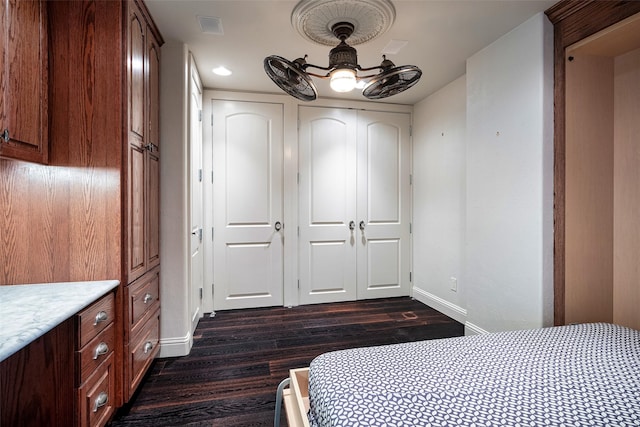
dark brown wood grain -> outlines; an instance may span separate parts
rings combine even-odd
[[[0,90],[0,131],[8,130],[10,138],[8,142],[0,141],[0,156],[40,163],[47,163],[48,155],[48,142],[47,83],[48,79],[47,54],[47,1],[35,1],[25,2],[14,0],[4,1],[0,11],[0,16],[3,20],[2,33],[3,44],[1,53]]]
[[[0,159],[0,284],[33,283],[85,280],[122,279],[122,190],[123,66],[122,3],[110,1],[58,1],[47,3],[49,22],[49,102],[42,101],[49,106],[50,139],[49,166]],[[123,355],[121,350],[116,352],[116,366],[119,388]],[[116,306],[122,310],[122,291],[116,293]],[[117,348],[122,349],[122,337],[120,332],[116,336]],[[117,329],[123,328],[118,319]],[[115,402],[121,402],[121,397],[117,396]]]
[[[565,132],[566,128],[565,79],[565,51],[567,47],[608,27],[628,17],[640,12],[640,1],[607,1],[585,0],[566,0],[558,3],[545,12],[554,26],[554,324],[559,325],[565,324],[565,177]]]
[[[324,352],[341,349],[458,336],[463,335],[463,325],[410,298],[385,299],[303,306],[229,311],[218,312],[214,318],[204,317],[194,332],[194,344],[189,357],[157,359],[132,403],[118,414],[112,423],[112,427],[159,426],[273,426],[276,390],[280,381],[288,377],[289,369],[308,366],[313,358]]]
[[[70,319],[0,363],[0,422],[0,426],[15,426],[28,427],[55,426],[64,427],[73,425],[74,416],[73,389],[74,385],[73,330],[73,320]]]
[[[30,283],[60,281],[111,279],[121,277],[121,212],[120,171],[122,163],[121,143],[118,130],[122,125],[122,95],[118,88],[122,87],[122,53],[117,25],[121,18],[121,6],[113,2],[49,2],[48,7],[50,22],[50,133],[51,145],[49,166],[0,159],[0,224],[2,247],[0,254],[2,261],[0,284]]]

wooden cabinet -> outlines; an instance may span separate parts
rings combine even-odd
[[[109,266],[120,275],[121,287],[115,298],[116,321],[113,326],[115,336],[114,357],[87,378],[81,391],[86,406],[99,397],[106,371],[113,370],[115,374],[115,397],[109,401],[117,407],[129,401],[139,382],[131,379],[135,377],[143,378],[158,350],[159,324],[154,312],[159,313],[158,293],[154,291],[153,310],[141,318],[142,323],[132,328],[130,313],[137,310],[138,300],[131,301],[128,297],[137,293],[137,280],[155,275],[157,285],[159,266],[159,159],[158,124],[159,62],[162,39],[143,3],[135,0],[119,1],[48,1],[51,49],[52,106],[51,111],[51,164],[70,164],[86,174],[82,179],[91,180],[96,173],[96,166],[108,162],[108,178],[95,184],[118,194],[117,202],[105,198],[94,201],[106,212],[92,212],[92,218],[108,223],[106,241],[117,244],[117,248],[102,256],[117,260]],[[141,338],[137,331],[153,329],[153,350],[141,351],[146,363],[133,362],[129,354]],[[74,206],[72,227],[86,223],[83,215],[95,202],[91,199],[82,204],[82,200],[69,202]],[[83,423],[93,423],[92,409],[82,416]],[[118,214],[114,214],[113,205],[117,203]],[[77,245],[83,248],[94,242]]]
[[[74,320],[70,318],[0,363],[0,426],[42,427],[40,426],[65,427],[74,425],[74,401],[73,397],[74,383],[73,350]]]
[[[75,365],[76,387],[76,424],[80,427],[90,427],[103,426],[109,421],[115,410],[115,383],[116,379],[114,358],[115,340],[115,330],[114,326],[115,314],[114,294],[110,293],[76,315]]]
[[[126,250],[129,283],[136,279],[159,264],[159,165],[160,157],[159,134],[159,63],[160,57],[158,37],[148,15],[139,3],[131,1],[129,5],[128,33],[129,39],[127,46],[128,65],[127,76],[128,99],[127,142],[128,146],[127,217],[128,221],[127,232],[128,240]]]
[[[125,304],[129,310],[125,313],[126,327],[125,336],[127,342],[125,346],[126,364],[126,384],[129,394],[133,394],[151,363],[159,351],[159,311],[160,307],[159,292],[159,267],[156,268],[125,287]]]
[[[61,323],[0,363],[0,426],[50,427],[94,427],[107,425],[117,406],[116,395],[116,327],[115,293],[111,291]],[[60,307],[60,302],[54,302],[54,306]],[[38,313],[44,317],[49,313]]]
[[[160,47],[162,40],[143,4],[132,0],[127,5],[127,84],[127,113],[125,138],[127,175],[125,212],[126,218],[126,239],[124,254],[127,275],[124,306],[125,314],[125,401],[132,395],[158,351],[159,331],[159,305],[160,225],[159,217],[160,183],[159,101],[159,81]]]
[[[0,3],[0,18],[4,24],[0,30],[0,120],[0,156],[33,162],[48,163],[48,58],[47,5],[46,1],[31,1],[5,0]]]

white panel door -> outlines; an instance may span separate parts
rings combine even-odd
[[[203,169],[202,162],[202,89],[195,64],[192,59],[191,65],[190,100],[190,132],[189,136],[190,150],[190,196],[191,261],[190,266],[190,290],[191,294],[190,311],[193,332],[202,314],[202,294],[204,282],[203,235],[203,178],[202,173]]]
[[[283,305],[283,204],[282,200],[283,176],[283,104],[213,100],[213,163],[214,261],[214,310],[246,308]]]
[[[357,254],[357,298],[361,299],[406,296],[410,294],[410,189],[410,115],[405,113],[397,113],[358,111],[358,138],[357,218],[358,223]]]
[[[299,282],[299,304],[308,304],[352,300],[356,298],[356,215],[356,114],[354,110],[305,107],[299,107],[300,128],[299,133]]]

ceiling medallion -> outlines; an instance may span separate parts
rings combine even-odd
[[[354,28],[352,33],[349,37],[349,45],[356,45],[372,40],[384,33],[393,25],[395,18],[395,8],[389,0],[302,0],[294,8],[291,17],[292,25],[302,37],[308,40],[322,45],[335,46],[335,36],[333,30],[334,25],[340,22],[350,23]]]

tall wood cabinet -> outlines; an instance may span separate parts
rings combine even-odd
[[[126,275],[125,286],[124,338],[125,354],[125,400],[131,397],[159,349],[159,267],[160,263],[159,212],[160,145],[159,140],[159,69],[161,37],[144,5],[137,1],[129,1],[127,5],[126,17],[127,49],[127,67],[126,74],[127,106],[125,142],[126,188],[125,219],[126,227],[124,257]]]
[[[0,157],[4,157],[47,164],[48,156],[48,118],[47,114],[48,76],[48,55],[47,10],[46,1],[31,1],[5,0],[0,2],[0,18],[3,23],[0,33],[0,95]]]
[[[115,396],[111,402],[117,407],[127,402],[132,396],[158,352],[160,304],[159,295],[159,163],[160,159],[158,113],[160,47],[163,41],[142,1],[79,0],[49,2],[51,53],[53,87],[51,92],[55,105],[51,105],[53,164],[66,157],[90,158],[107,144],[110,148],[109,155],[118,157],[118,168],[110,171],[111,180],[100,184],[120,194],[120,210],[117,218],[110,212],[108,219],[113,224],[108,231],[109,243],[120,242],[119,278],[121,283],[115,298],[115,349],[112,372],[115,377]],[[78,152],[62,147],[64,141],[82,137],[88,145]],[[87,133],[79,135],[73,117],[82,117],[87,123],[82,129]],[[95,96],[91,88],[100,88],[101,97]],[[93,127],[100,122],[108,122],[109,126]]]

